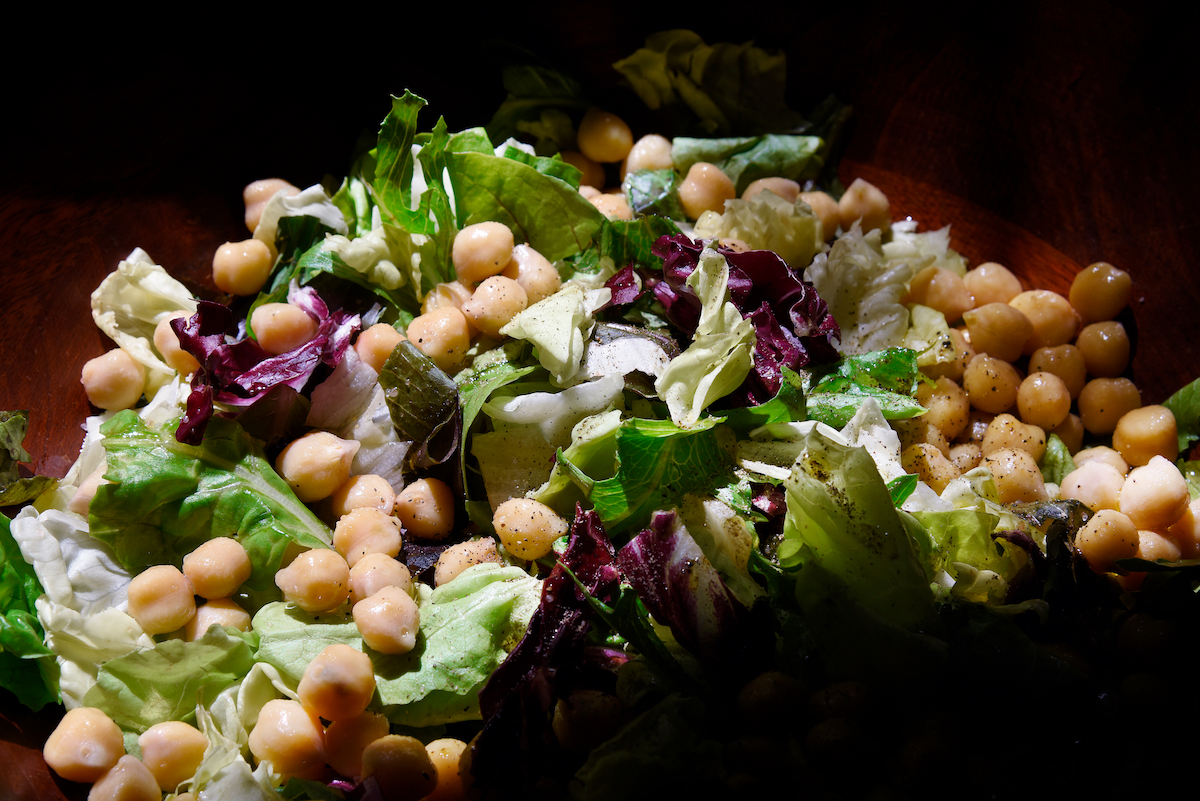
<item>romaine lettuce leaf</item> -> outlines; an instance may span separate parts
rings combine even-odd
[[[44,631],[36,616],[36,602],[43,592],[33,567],[26,561],[10,530],[10,520],[0,513],[0,686],[10,691],[26,706],[35,712],[47,704],[58,702],[58,685],[54,654],[44,643]]]
[[[816,177],[820,172],[824,162],[820,152],[824,144],[819,137],[776,134],[772,133],[759,136],[716,139],[677,137],[672,141],[672,159],[676,170],[685,173],[694,163],[703,162],[715,164],[734,182],[736,192],[740,196],[750,183],[761,178],[780,177],[803,183]]]

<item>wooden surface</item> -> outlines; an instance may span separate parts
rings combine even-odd
[[[1133,275],[1138,340],[1133,377],[1151,404],[1200,374],[1200,248],[1193,200],[1200,177],[1200,153],[1192,142],[1198,121],[1197,60],[1186,20],[1165,13],[1167,4],[1010,3],[993,19],[959,6],[865,5],[798,18],[793,6],[763,7],[752,16],[695,27],[709,42],[755,40],[762,46],[787,50],[792,104],[802,111],[830,92],[855,106],[855,115],[840,174],[845,183],[862,176],[888,193],[896,217],[911,216],[928,228],[952,225],[952,244],[972,263],[999,260],[1032,285],[1065,291],[1074,272],[1093,261],[1106,260]],[[277,175],[302,186],[346,171],[357,136],[371,131],[387,111],[389,94],[411,89],[432,101],[427,124],[440,112],[452,129],[485,122],[504,94],[484,40],[435,36],[437,25],[416,26],[410,41],[398,25],[391,50],[375,40],[378,31],[289,30],[255,51],[245,22],[231,51],[216,46],[225,31],[201,24],[195,46],[154,34],[105,39],[50,65],[19,49],[7,54],[22,75],[7,101],[0,208],[0,408],[32,410],[28,446],[36,471],[62,476],[76,456],[89,408],[77,378],[84,362],[111,347],[89,318],[89,293],[136,246],[205,294],[212,252],[223,241],[245,238],[239,190],[252,179]],[[593,86],[597,99],[616,107],[632,97],[613,86],[609,64],[640,46],[646,34],[680,23],[677,18],[630,20],[586,5],[542,10],[528,27],[505,23],[490,31],[543,53]],[[51,777],[38,755],[53,715],[30,715],[6,696],[0,709],[0,799],[83,797],[87,790]]]

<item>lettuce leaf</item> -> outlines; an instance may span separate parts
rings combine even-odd
[[[35,712],[44,706],[58,701],[58,685],[53,652],[43,643],[44,631],[36,616],[36,602],[43,591],[32,566],[26,562],[11,532],[9,519],[0,513],[0,686],[10,691],[26,706]]]
[[[21,476],[18,462],[29,462],[31,457],[23,446],[28,426],[28,410],[0,411],[0,507],[20,505],[56,488],[59,480],[49,476]]]
[[[775,134],[766,134],[761,136],[729,138],[698,138],[676,137],[672,142],[672,158],[675,169],[685,174],[694,163],[703,162],[715,164],[733,181],[738,197],[755,180],[768,177],[782,177],[803,184],[819,175],[824,162],[820,152],[824,143],[819,137]]]

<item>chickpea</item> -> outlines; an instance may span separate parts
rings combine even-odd
[[[899,436],[902,450],[914,444],[927,444],[932,445],[946,457],[949,453],[949,443],[932,421],[927,419],[930,415],[927,414],[905,420],[894,421],[893,426]]]
[[[162,793],[154,776],[148,768],[135,756],[129,754],[120,757],[116,764],[95,783],[88,794],[88,801],[160,801]]]
[[[970,404],[965,391],[955,382],[947,378],[940,378],[932,385],[921,383],[914,398],[929,411],[923,416],[938,429],[946,440],[952,440],[960,435],[967,425],[970,413]]]
[[[736,190],[732,181],[716,165],[705,162],[697,162],[690,167],[678,190],[679,199],[687,217],[692,220],[698,219],[705,211],[723,212],[726,201],[736,199]]]
[[[529,301],[525,291],[516,280],[499,275],[494,275],[484,280],[476,289],[469,300],[463,304],[461,311],[469,323],[482,333],[491,337],[498,337],[500,329],[516,315],[525,309]]]
[[[1007,303],[1022,291],[1019,279],[1007,268],[995,262],[985,262],[968,271],[963,278],[969,291],[974,296],[977,306],[981,306],[992,303]]]
[[[672,145],[669,139],[657,134],[647,134],[633,144],[622,165],[620,174],[622,179],[628,174],[640,170],[660,170],[673,169]]]
[[[438,780],[438,772],[420,740],[410,736],[389,734],[369,744],[364,750],[362,756],[362,769],[364,777],[374,777],[379,787],[381,797],[401,801],[416,801],[435,791]]]
[[[610,737],[620,725],[622,717],[622,705],[614,695],[593,689],[576,689],[566,698],[560,698],[556,703],[552,718],[552,729],[559,744],[566,750],[581,753],[587,753]]]
[[[604,187],[606,180],[603,166],[579,151],[565,150],[559,154],[563,161],[579,169],[581,173],[580,184],[581,193],[586,188],[598,192]]]
[[[157,323],[153,336],[153,344],[165,363],[183,377],[189,376],[198,370],[200,366],[199,362],[192,354],[181,348],[179,339],[170,324],[173,319],[186,319],[190,317],[186,311],[178,311],[164,317]]]
[[[590,201],[601,194],[603,194],[601,190],[593,186],[585,184],[581,184],[578,191],[583,198]]]
[[[137,738],[142,752],[142,761],[156,780],[157,787],[165,792],[174,792],[180,783],[192,777],[198,767],[209,744],[208,738],[194,726],[181,721],[165,721],[153,725]]]
[[[951,481],[961,474],[952,461],[935,446],[927,443],[918,443],[909,446],[902,451],[901,460],[904,472],[916,475],[939,495]]]
[[[217,249],[213,257],[212,268],[213,282],[220,291],[234,296],[245,296],[257,294],[266,283],[273,269],[275,258],[269,246],[261,240],[251,238],[240,242],[226,242]]]
[[[381,372],[384,365],[394,350],[405,337],[392,325],[385,323],[377,323],[360,332],[354,346],[357,354],[362,361],[369,365],[377,372]]]
[[[1124,378],[1096,378],[1088,382],[1081,391],[1077,399],[1077,406],[1084,428],[1089,432],[1096,435],[1111,434],[1122,416],[1141,406],[1140,393],[1132,382]]]
[[[94,497],[99,486],[110,482],[103,477],[107,469],[106,463],[102,462],[99,466],[88,475],[79,485],[68,504],[68,510],[85,517],[87,516],[91,501]]]
[[[475,540],[470,540],[450,546],[440,554],[435,565],[435,586],[441,586],[452,580],[465,570],[473,565],[487,563],[504,563],[497,550],[495,540],[489,537]]]
[[[964,473],[979,466],[982,461],[982,448],[978,443],[970,442],[951,445],[948,458],[960,474]]]
[[[373,474],[359,474],[351,477],[334,492],[330,499],[332,511],[338,518],[357,508],[374,508],[386,512],[392,510],[395,500],[395,493],[390,483],[381,476]]]
[[[351,510],[336,522],[333,537],[334,547],[344,558],[351,569],[367,553],[382,553],[394,558],[398,556],[402,547],[401,526],[400,520],[388,513],[377,508],[364,507]]]
[[[274,178],[256,180],[245,187],[243,191],[243,201],[245,205],[245,222],[249,231],[253,233],[257,227],[265,204],[278,192],[282,190],[286,196],[294,196],[301,191],[285,180]]]
[[[861,229],[865,233],[875,229],[887,230],[890,226],[890,206],[887,198],[881,190],[861,178],[857,178],[847,189],[839,201],[839,210],[840,224],[843,231],[849,231],[854,222],[861,220]]]
[[[984,353],[973,358],[964,371],[963,385],[972,406],[977,409],[994,414],[1002,413],[1013,407],[1016,402],[1020,384],[1022,380],[1016,368],[1006,361],[989,356]]]
[[[394,509],[407,532],[420,539],[442,540],[454,529],[455,495],[450,486],[438,478],[414,480],[397,495]]]
[[[1049,290],[1027,290],[1014,297],[1009,303],[1023,313],[1033,325],[1033,333],[1025,344],[1024,353],[1031,354],[1039,348],[1056,346],[1070,342],[1075,336],[1079,326],[1078,314],[1065,297]]]
[[[370,553],[358,560],[349,572],[350,588],[350,602],[354,604],[361,600],[373,595],[385,586],[396,586],[411,595],[413,591],[413,581],[408,567],[397,559],[382,553]]]
[[[275,581],[287,601],[310,613],[326,612],[335,609],[347,600],[349,592],[349,567],[343,557],[335,551],[323,548],[316,548],[301,553],[288,566],[276,572]]]
[[[1118,420],[1112,436],[1113,447],[1129,465],[1139,466],[1148,463],[1153,456],[1160,455],[1173,462],[1179,456],[1177,424],[1173,414],[1167,407],[1159,405],[1149,405],[1129,411]]]
[[[229,598],[217,598],[197,606],[196,613],[187,623],[184,628],[184,641],[194,641],[204,636],[212,625],[229,626],[245,632],[251,629],[252,620],[248,612]]]
[[[98,709],[90,707],[77,707],[67,711],[47,740],[43,749],[43,755],[48,766],[65,780],[83,783],[95,783],[126,753],[121,729],[107,714]]]
[[[453,372],[462,366],[470,346],[470,336],[467,317],[455,306],[441,306],[417,317],[407,327],[407,336],[416,348],[433,361],[438,368],[447,372]]]
[[[370,596],[354,604],[352,614],[364,643],[375,651],[387,654],[404,654],[414,649],[419,628],[419,611],[416,603],[408,593],[396,586],[386,586]]]
[[[242,544],[235,539],[227,537],[216,537],[204,543],[183,558],[183,572],[192,584],[195,594],[207,599],[228,598],[250,577],[252,569],[250,558]]]
[[[194,616],[196,610],[193,587],[185,575],[173,565],[159,565],[148,568],[133,578],[128,585],[128,612],[146,633],[152,635],[169,633],[181,628]]]
[[[911,282],[907,302],[920,304],[942,312],[948,323],[954,323],[963,317],[963,314],[975,306],[975,302],[960,275],[950,270],[936,266],[930,266],[918,273]],[[971,335],[972,346],[979,350],[987,350],[981,347],[972,330]]]
[[[740,719],[750,727],[762,731],[780,729],[781,717],[794,720],[802,710],[808,693],[804,684],[793,676],[777,670],[767,670],[748,681],[737,694],[737,705]]]
[[[1047,432],[1058,436],[1071,454],[1075,454],[1081,449],[1084,435],[1083,423],[1077,414],[1069,413],[1062,423]]]
[[[494,512],[493,525],[505,549],[518,558],[529,560],[537,559],[549,553],[554,541],[567,534],[569,523],[549,507],[537,501],[517,496],[504,502]]]
[[[1044,454],[1046,446],[1046,435],[1040,427],[1022,422],[1009,413],[1003,413],[996,416],[989,425],[980,444],[982,453],[985,457],[1002,449],[1019,449],[1031,455],[1035,462],[1039,462]]]
[[[1155,455],[1147,464],[1133,468],[1126,477],[1119,496],[1119,508],[1138,529],[1165,529],[1178,521],[1185,513],[1190,501],[1187,483],[1179,469],[1174,463],[1162,456]]]
[[[424,797],[423,801],[462,801],[466,797],[462,779],[459,774],[459,764],[463,754],[467,748],[467,742],[453,738],[441,738],[428,743],[425,747],[437,774],[437,785],[435,790]]]
[[[799,197],[801,186],[795,181],[781,177],[768,177],[758,179],[750,183],[742,192],[741,199],[748,200],[760,192],[769,191],[790,203],[794,204]]]
[[[343,643],[335,643],[322,650],[307,666],[297,688],[300,703],[312,714],[320,718],[332,721],[353,719],[365,712],[375,692],[376,680],[372,661],[365,653]]]
[[[304,345],[316,336],[318,329],[318,321],[302,309],[289,303],[266,303],[257,307],[251,314],[249,325],[258,343],[264,350],[273,355],[278,355],[289,352]]]
[[[422,302],[421,310],[423,314],[444,306],[453,306],[461,310],[462,305],[472,296],[472,288],[456,280],[457,281],[439,283],[427,294]],[[514,246],[514,257],[516,248]]]
[[[1129,362],[1131,347],[1130,341],[1123,325],[1115,321],[1104,321],[1087,325],[1079,333],[1076,339],[1076,345],[1081,351],[1088,374],[1097,377],[1116,377],[1123,373]]]
[[[274,699],[267,702],[261,709],[256,723],[250,732],[248,744],[251,752],[258,761],[270,761],[275,770],[285,776],[307,777],[322,768],[325,762],[325,739],[323,727],[317,717],[306,710],[300,702],[288,699]]]
[[[1136,557],[1152,562],[1156,561],[1177,562],[1182,558],[1182,552],[1180,546],[1163,534],[1152,530],[1139,530],[1139,545],[1136,553]]]
[[[362,776],[362,755],[367,745],[376,740],[389,734],[390,724],[384,715],[367,711],[354,718],[332,721],[326,730],[326,744],[328,764],[341,775],[357,779]]]
[[[962,316],[970,337],[971,346],[976,352],[985,353],[995,358],[1011,362],[1017,360],[1022,354],[1025,344],[1033,332],[1033,325],[1020,310],[1006,303],[992,302],[967,311]]]
[[[521,244],[514,247],[512,260],[501,274],[505,277],[516,280],[525,291],[530,306],[555,293],[561,288],[561,278],[557,270],[550,261],[527,244]]]
[[[310,503],[329,497],[348,480],[353,459],[361,445],[355,440],[344,440],[326,431],[316,431],[304,435],[287,445],[276,459],[276,469],[301,500]]]
[[[828,193],[820,191],[800,192],[798,199],[809,205],[822,224],[822,233],[824,241],[829,241],[834,238],[840,224],[840,210],[837,202]]]
[[[1022,420],[1045,429],[1054,429],[1064,421],[1070,413],[1071,405],[1070,393],[1062,379],[1052,373],[1044,372],[1033,372],[1028,375],[1019,386],[1017,398],[1017,407]]]
[[[1083,322],[1088,323],[1114,319],[1128,303],[1131,296],[1131,279],[1128,273],[1120,270],[1105,262],[1097,262],[1076,274],[1069,292],[1069,301],[1079,314]]]
[[[1181,558],[1193,559],[1200,557],[1200,498],[1190,501],[1183,515],[1174,523],[1169,526],[1167,531],[1175,543],[1181,548]]]
[[[90,403],[100,409],[117,410],[130,408],[138,402],[145,388],[145,368],[122,348],[115,348],[86,362],[81,373],[81,382]]]
[[[593,107],[586,112],[579,125],[576,136],[578,150],[589,158],[600,163],[619,163],[627,157],[633,146],[632,132],[627,124],[615,114]]]
[[[1083,449],[1074,454],[1073,459],[1076,465],[1080,466],[1094,459],[1110,464],[1123,476],[1129,471],[1129,465],[1117,451],[1107,446],[1098,445]]]
[[[1072,399],[1077,398],[1087,381],[1087,373],[1082,354],[1074,344],[1064,344],[1056,346],[1039,348],[1031,354],[1028,367],[1029,372],[1047,372],[1058,376],[1065,384]]]
[[[590,202],[603,214],[610,220],[618,220],[629,221],[633,219],[633,212],[624,194],[619,192],[602,193],[589,198]]]
[[[1043,477],[1034,459],[1028,452],[1018,449],[1003,449],[984,456],[983,465],[991,471],[997,487],[1000,503],[1044,501],[1048,499]]]
[[[1076,538],[1076,547],[1092,569],[1098,573],[1110,572],[1115,566],[1116,560],[1134,557],[1139,546],[1138,529],[1128,516],[1119,511],[1102,509],[1093,516],[1080,530]]]
[[[996,415],[973,408],[969,416],[967,426],[959,437],[959,442],[968,442],[981,443]]]
[[[514,243],[513,232],[500,222],[486,221],[466,226],[456,234],[452,247],[452,260],[459,280],[468,283],[478,283],[489,277],[500,273],[511,260]]]
[[[1078,500],[1094,512],[1104,509],[1119,510],[1119,494],[1125,480],[1125,475],[1111,464],[1099,459],[1092,459],[1080,465],[1073,471],[1065,476],[1060,486],[1060,493],[1063,498]]]

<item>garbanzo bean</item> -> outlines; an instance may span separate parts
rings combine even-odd
[[[528,305],[532,305],[553,294],[561,288],[561,277],[552,263],[536,250],[524,243],[514,246],[512,259],[501,275],[516,280],[526,292]]]
[[[251,238],[240,242],[226,242],[217,249],[213,257],[212,268],[213,281],[219,290],[230,295],[241,296],[255,295],[263,288],[274,266],[274,256],[269,246],[261,240]]]
[[[397,345],[406,338],[393,326],[386,323],[376,323],[361,332],[355,342],[355,350],[360,359],[372,367],[376,372],[380,372]]]
[[[362,771],[364,777],[373,777],[379,786],[382,797],[399,801],[417,801],[435,790],[438,779],[438,772],[420,740],[410,736],[390,734],[371,743],[364,749],[362,757]]]
[[[594,160],[589,158],[577,150],[564,150],[559,154],[563,161],[579,169],[581,173],[580,184],[581,194],[586,194],[583,190],[588,189],[598,192],[604,188],[606,179],[603,166]]]
[[[200,368],[199,363],[192,354],[181,348],[179,340],[170,324],[173,319],[187,319],[190,315],[184,311],[179,311],[166,316],[157,323],[153,336],[153,344],[165,363],[185,378]]]
[[[846,190],[839,201],[839,213],[840,225],[843,231],[849,231],[855,221],[861,221],[861,230],[865,233],[875,229],[887,230],[890,226],[890,205],[886,196],[881,190],[861,178],[857,178]]]
[[[406,565],[395,558],[383,553],[369,553],[358,560],[349,572],[350,584],[350,592],[349,601],[353,604],[376,593],[385,586],[396,586],[411,595],[413,591],[413,582],[410,571]]]
[[[255,308],[251,315],[249,323],[259,345],[270,354],[278,355],[292,351],[313,339],[318,331],[318,322],[304,310],[289,303],[265,303]]]
[[[416,317],[408,326],[406,332],[409,340],[422,354],[431,359],[438,368],[447,372],[455,372],[462,366],[470,346],[470,335],[467,317],[455,306],[442,306]]]
[[[485,279],[475,290],[470,299],[463,304],[461,310],[467,321],[483,334],[492,337],[499,337],[499,330],[528,306],[528,299],[525,291],[516,280],[498,274]]]
[[[1188,506],[1183,515],[1174,523],[1168,527],[1167,532],[1181,549],[1181,557],[1189,559],[1200,557],[1200,497],[1189,502]]]
[[[1028,452],[1018,449],[1002,449],[983,457],[983,465],[991,471],[997,487],[1000,503],[1046,501],[1048,497],[1042,474],[1035,460]]]
[[[440,479],[430,478],[412,481],[396,497],[394,509],[406,531],[415,537],[422,539],[441,540],[453,530],[454,522],[455,496],[452,488]]]
[[[1022,378],[1015,367],[1006,361],[983,354],[978,354],[966,367],[963,377],[963,387],[972,406],[977,409],[994,414],[1005,412],[1015,405]]]
[[[110,483],[103,477],[107,469],[106,463],[104,461],[81,482],[67,505],[68,510],[87,518],[91,501],[94,497],[100,485]]]
[[[128,586],[128,612],[146,633],[152,635],[169,633],[182,628],[194,615],[196,610],[193,587],[185,575],[173,565],[159,565],[150,567],[133,577]]]
[[[466,226],[457,233],[453,241],[451,257],[459,280],[466,283],[478,283],[489,277],[500,273],[511,260],[514,243],[513,232],[506,226],[496,221],[485,221]]]
[[[438,283],[426,296],[422,302],[421,311],[424,314],[443,306],[453,306],[460,309],[465,302],[470,299],[473,289],[459,281]],[[514,256],[516,250],[514,246]]]
[[[1113,447],[1129,465],[1139,466],[1148,463],[1153,456],[1160,455],[1173,462],[1179,456],[1177,424],[1174,415],[1167,407],[1160,405],[1150,405],[1129,411],[1119,419],[1112,435]]]
[[[145,368],[123,349],[118,347],[86,362],[81,372],[81,381],[90,404],[104,410],[118,410],[130,408],[136,404],[141,397],[145,388]]]
[[[1133,468],[1126,477],[1119,496],[1119,509],[1140,529],[1165,529],[1175,523],[1184,515],[1190,500],[1187,483],[1179,469],[1175,464],[1162,456],[1155,455],[1147,464]]]
[[[658,134],[648,134],[637,140],[633,145],[622,163],[620,174],[622,180],[629,173],[641,170],[664,170],[673,168],[672,147],[670,140]]]
[[[1031,455],[1035,462],[1040,462],[1046,447],[1046,434],[1039,426],[1023,422],[1009,413],[1002,413],[994,417],[988,426],[980,444],[982,453],[985,457],[1000,450],[1007,449],[1020,449]]]
[[[793,205],[799,197],[801,186],[795,181],[781,177],[768,177],[754,180],[742,191],[741,200],[748,200],[761,191],[770,191]]]
[[[1056,346],[1039,348],[1030,355],[1028,372],[1047,372],[1058,376],[1064,382],[1072,399],[1076,399],[1087,382],[1087,373],[1082,354],[1076,346],[1070,343]]]
[[[161,791],[153,773],[135,756],[126,754],[118,759],[117,763],[94,784],[88,795],[88,801],[161,801]]]
[[[357,779],[362,775],[362,755],[367,745],[389,733],[390,723],[384,715],[368,711],[357,717],[345,720],[333,720],[326,730],[326,754],[329,765],[341,775]]]
[[[963,279],[974,298],[977,306],[998,302],[1006,304],[1023,290],[1019,280],[1009,269],[996,262],[985,262],[967,271]]]
[[[949,452],[949,443],[937,427],[926,414],[904,420],[893,421],[893,427],[899,436],[902,450],[906,449],[914,444],[928,444],[937,448],[943,455],[948,456]]]
[[[616,115],[593,106],[586,112],[579,125],[576,136],[576,144],[580,152],[597,163],[619,163],[627,157],[633,146],[632,132],[624,120]]]
[[[302,501],[311,503],[328,497],[348,480],[353,459],[361,444],[355,440],[344,440],[326,431],[316,431],[304,435],[287,445],[276,458],[275,468]]]
[[[316,548],[301,553],[288,566],[276,572],[275,581],[287,601],[309,612],[316,613],[325,612],[335,609],[347,600],[349,592],[349,567],[345,559],[336,551],[323,548]]]
[[[247,185],[243,191],[243,200],[245,207],[245,222],[249,231],[253,233],[257,227],[265,204],[278,192],[282,190],[286,196],[293,196],[299,193],[300,189],[282,179],[274,178],[257,180]]]
[[[395,493],[390,483],[381,476],[373,474],[361,474],[350,477],[330,498],[331,510],[336,516],[340,517],[357,508],[374,508],[387,512],[392,509],[395,501]]]
[[[216,537],[200,545],[183,559],[183,573],[189,579],[196,594],[207,599],[226,598],[232,596],[250,576],[252,569],[251,561],[243,545],[235,539],[228,537]]]
[[[904,448],[901,454],[902,466],[906,473],[915,474],[939,495],[951,481],[959,476],[960,472],[953,462],[935,446],[927,443],[917,443]]]
[[[1076,401],[1079,414],[1085,429],[1090,433],[1097,435],[1111,434],[1122,416],[1142,405],[1140,394],[1136,387],[1128,378],[1096,378],[1088,382],[1081,391]]]
[[[1051,347],[1067,343],[1074,339],[1080,323],[1078,315],[1066,298],[1050,290],[1038,289],[1022,292],[1010,300],[1010,304],[1022,312],[1029,320],[1033,327],[1033,332],[1027,341],[1023,353],[1030,354],[1041,347]]]
[[[419,611],[416,603],[408,593],[396,586],[385,586],[370,596],[355,603],[352,609],[353,618],[365,644],[377,652],[388,654],[401,654],[409,652],[415,646],[419,625]]]
[[[975,301],[962,279],[957,273],[942,267],[930,266],[918,273],[911,282],[907,301],[930,307],[942,313],[948,323],[953,324],[963,317],[963,314],[975,306]],[[978,351],[987,349],[981,348],[972,330],[971,337],[972,345]]]
[[[228,626],[243,631],[251,630],[252,619],[248,612],[229,598],[217,598],[206,602],[198,606],[195,614],[184,627],[184,640],[191,642],[203,637],[212,625]]]
[[[618,191],[598,194],[589,198],[592,205],[609,219],[628,221],[633,220],[633,212],[623,192]]]
[[[299,700],[306,710],[320,718],[332,721],[353,719],[365,712],[375,691],[376,681],[373,664],[368,655],[344,643],[335,643],[326,647],[307,665],[297,688]]]
[[[965,391],[955,382],[947,378],[940,378],[932,385],[921,383],[914,398],[928,410],[924,417],[938,429],[946,440],[953,440],[959,436],[966,427],[970,413],[970,403]]]
[[[684,211],[689,219],[696,220],[706,211],[723,212],[726,201],[736,199],[736,191],[733,183],[720,168],[713,164],[705,162],[697,162],[690,167],[678,190],[678,195]]]
[[[808,204],[822,224],[822,233],[824,241],[831,241],[835,236],[840,224],[840,210],[837,202],[828,193],[821,191],[800,192],[798,199],[804,203]]]
[[[1070,473],[1065,476],[1060,486],[1060,493],[1063,498],[1078,500],[1094,512],[1104,509],[1119,509],[1119,494],[1125,480],[1125,475],[1110,463],[1100,459],[1092,459],[1078,466]]]
[[[1094,515],[1080,530],[1075,541],[1076,547],[1092,569],[1098,573],[1109,572],[1114,569],[1116,560],[1134,557],[1139,545],[1138,528],[1128,516],[1118,510],[1102,509]]]
[[[950,448],[948,458],[961,474],[979,466],[982,461],[982,448],[978,443],[972,442],[954,444]]]
[[[992,421],[997,415],[972,408],[968,420],[967,426],[957,439],[961,442],[970,442],[981,443]]]
[[[493,525],[505,549],[518,558],[529,560],[537,559],[549,553],[554,541],[567,533],[570,525],[551,508],[537,501],[519,497],[509,499],[498,506],[493,516]]]
[[[504,563],[498,552],[495,540],[489,536],[478,539],[465,541],[451,546],[442,551],[435,564],[435,586],[441,586],[452,580],[465,570],[473,565],[487,563]]]
[[[425,747],[437,773],[437,785],[434,791],[424,797],[423,801],[462,801],[466,798],[462,780],[459,774],[459,764],[463,754],[467,748],[467,742],[453,738],[440,738],[429,743]]]
[[[1096,262],[1076,274],[1069,292],[1070,303],[1078,312],[1083,322],[1088,323],[1114,319],[1128,303],[1131,295],[1132,282],[1128,273],[1120,270],[1105,262]]]
[[[340,518],[335,525],[333,537],[334,547],[345,559],[350,568],[368,553],[382,553],[394,558],[398,556],[402,547],[401,521],[388,512],[372,507],[362,507],[351,510]]]
[[[1180,546],[1166,536],[1159,532],[1151,530],[1139,530],[1139,546],[1135,556],[1148,561],[1160,561],[1175,562],[1181,560],[1182,552]]]
[[[1057,435],[1072,455],[1079,451],[1083,445],[1084,430],[1081,419],[1073,413],[1069,413],[1062,423],[1051,429],[1046,433]]]
[[[969,334],[971,346],[977,353],[985,353],[995,358],[1010,362],[1017,360],[1021,355],[1025,345],[1034,330],[1032,324],[1020,310],[1006,303],[994,302],[965,311],[961,316]]]
[[[43,749],[43,755],[48,766],[65,780],[83,783],[95,783],[126,753],[121,728],[102,710],[91,707],[77,707],[66,712],[47,740]]]
[[[202,759],[209,742],[207,737],[195,727],[181,721],[165,721],[153,725],[138,737],[138,744],[142,752],[142,761],[156,780],[158,788],[166,792],[174,792],[179,784],[193,776]]]
[[[261,708],[257,720],[249,735],[248,748],[258,761],[269,760],[275,770],[285,776],[308,777],[325,765],[325,740],[323,727],[317,717],[305,709],[299,701],[288,699],[272,699]]]
[[[1075,345],[1080,349],[1088,373],[1095,377],[1116,377],[1123,373],[1129,362],[1131,345],[1123,324],[1115,321],[1103,321],[1086,325],[1078,334]]]
[[[1017,407],[1021,418],[1024,422],[1046,429],[1053,429],[1062,423],[1070,413],[1072,399],[1065,383],[1056,375],[1046,372],[1032,372],[1024,379],[1019,387],[1017,397]]]
[[[1073,461],[1079,466],[1094,459],[1109,463],[1124,476],[1129,471],[1129,465],[1119,453],[1108,446],[1096,445],[1079,451],[1073,455]]]

